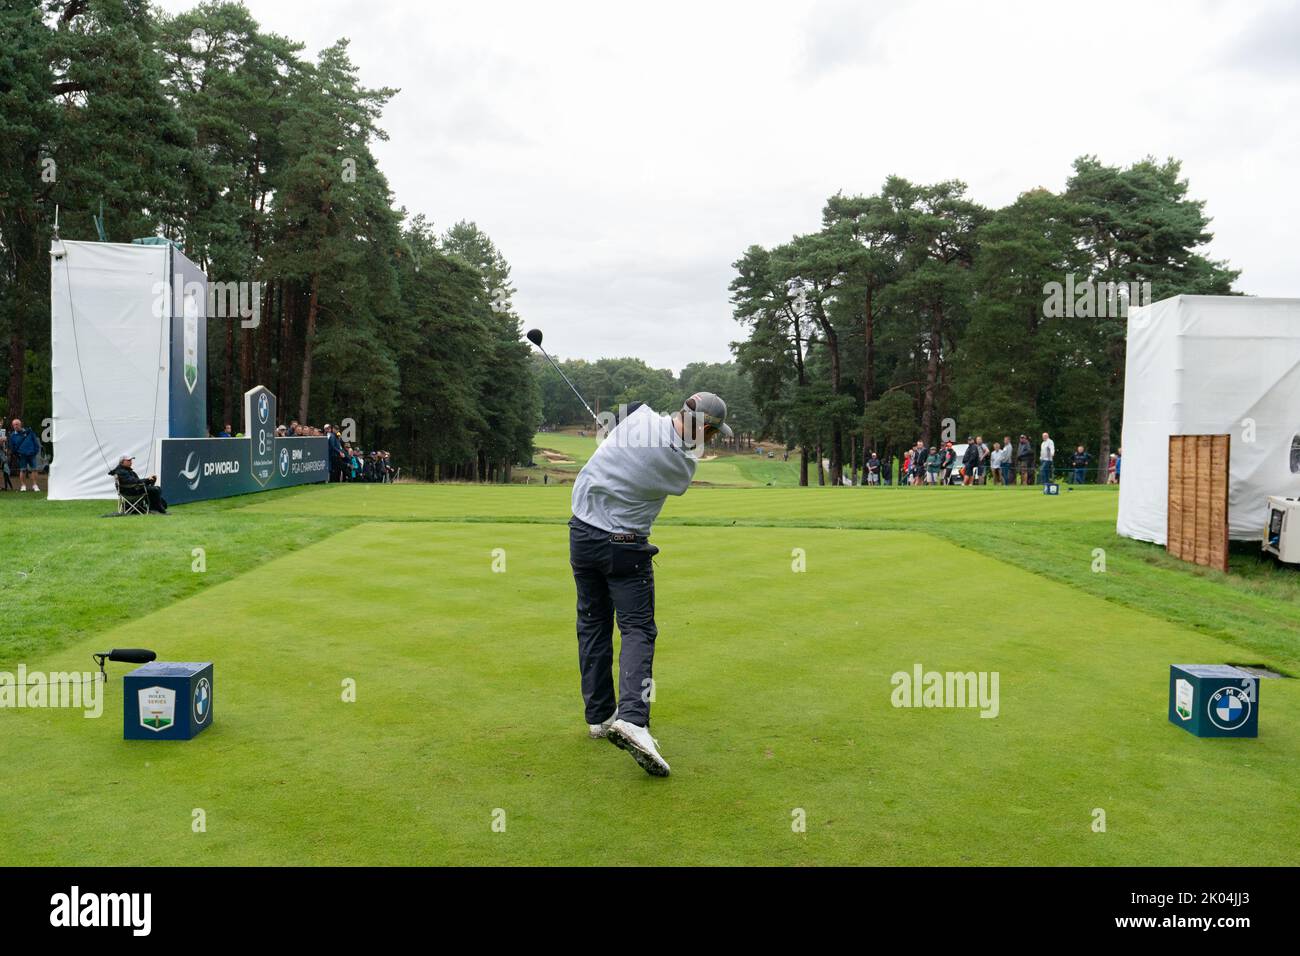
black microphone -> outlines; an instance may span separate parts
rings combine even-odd
[[[105,665],[106,661],[141,664],[152,662],[156,659],[156,652],[146,649],[113,649],[108,652],[95,653],[91,655],[98,665],[101,678],[106,680]]]
[[[108,653],[107,659],[116,662],[133,663],[142,664],[152,662],[158,657],[154,651],[145,649],[114,649]]]

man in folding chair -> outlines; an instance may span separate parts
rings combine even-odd
[[[150,510],[164,515],[167,511],[167,505],[156,482],[156,477],[152,476],[147,479],[140,478],[133,470],[134,459],[128,455],[123,455],[117,466],[108,473],[115,478],[119,497],[119,513],[145,514]]]

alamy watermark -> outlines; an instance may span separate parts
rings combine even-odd
[[[1151,282],[1100,282],[1087,279],[1077,282],[1074,273],[1065,275],[1065,283],[1052,281],[1043,284],[1043,317],[1048,318],[1126,318],[1130,307],[1148,306],[1151,302]]]
[[[683,426],[680,434],[674,425],[663,427],[660,416],[646,416],[629,420],[629,406],[624,402],[614,410],[605,410],[597,414],[597,443],[602,444],[607,441],[614,441],[614,447],[643,448],[674,447],[680,449],[687,456],[698,460],[703,456],[707,443],[703,436],[703,427],[692,420],[691,413],[685,410],[681,412]]]
[[[173,315],[190,317],[198,315],[197,306],[201,299],[205,300],[206,310],[203,314],[209,318],[239,319],[242,328],[255,329],[260,325],[260,314],[263,285],[260,281],[244,282],[230,282],[210,281],[206,283],[206,297],[204,297],[204,283],[196,281],[185,281],[183,274],[176,273],[171,283],[159,281],[153,284],[153,315],[157,318],[165,318],[169,296]]]
[[[999,686],[1000,672],[950,672],[924,671],[922,664],[915,663],[912,672],[898,671],[891,676],[891,703],[896,708],[980,708],[980,718],[996,718],[1000,710]]]
[[[0,670],[0,709],[81,709],[85,718],[99,718],[103,712],[103,698],[101,681],[95,672],[29,672],[24,664],[20,664],[16,673]]]

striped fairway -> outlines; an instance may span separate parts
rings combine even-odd
[[[1266,681],[1259,741],[1199,741],[1165,721],[1167,664],[1228,659],[1235,650],[1222,642],[917,532],[764,527],[664,527],[657,532],[660,627],[654,726],[674,775],[651,780],[623,752],[587,738],[578,692],[565,532],[558,524],[370,520],[32,663],[48,669],[85,666],[90,652],[114,645],[153,645],[163,659],[215,661],[214,727],[189,744],[121,741],[120,669],[115,670],[102,720],[64,711],[0,711],[0,751],[9,770],[0,798],[0,857],[13,863],[177,864],[558,863],[999,864],[1234,864],[1248,845],[1252,862],[1296,865],[1300,846],[1300,696],[1294,681]],[[261,501],[241,510],[391,511],[489,516],[496,508],[558,522],[565,498],[545,489],[355,487]],[[925,670],[999,673],[999,716],[982,720],[977,710],[892,707],[892,673]],[[756,515],[755,492],[697,494],[673,504]],[[871,492],[764,498],[780,517],[817,514],[824,499],[870,498]],[[1089,621],[1087,632],[1061,633],[1060,618]],[[195,809],[204,811],[207,832],[192,832]],[[1106,833],[1092,831],[1096,809],[1105,811]],[[971,492],[969,498],[998,507],[994,493]],[[341,700],[347,680],[355,681],[355,703]],[[1059,506],[1093,508],[1084,494]],[[929,495],[900,492],[914,509]],[[799,548],[807,571],[791,570]]]

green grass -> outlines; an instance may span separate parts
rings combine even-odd
[[[1083,487],[1057,497],[1044,496],[1035,488],[965,487],[856,489],[750,489],[698,488],[668,501],[657,526],[691,525],[917,530],[1081,589],[1093,595],[1214,636],[1237,647],[1233,662],[1264,665],[1292,676],[1300,675],[1300,571],[1259,561],[1252,545],[1234,545],[1229,575],[1171,559],[1161,547],[1119,537],[1113,529],[1118,490],[1104,486]],[[302,492],[258,501],[245,510],[279,516],[316,513],[374,520],[552,522],[568,520],[570,487],[389,486],[356,485]],[[1063,637],[1090,633],[1091,623],[1059,614],[1051,624]],[[1104,550],[1105,572],[1097,570],[1097,548]]]
[[[656,534],[659,628],[654,723],[674,776],[655,781],[609,744],[586,740],[578,691],[565,531],[569,488],[360,485],[305,489],[178,509],[171,519],[96,519],[106,507],[0,499],[0,572],[9,583],[17,543],[32,573],[0,593],[26,626],[0,646],[33,669],[87,668],[91,650],[152,645],[163,659],[216,662],[215,725],[190,744],[121,741],[121,665],[114,667],[102,720],[67,711],[0,710],[0,756],[11,771],[0,794],[0,857],[15,863],[77,863],[93,845],[97,864],[485,863],[590,864],[1300,864],[1300,685],[1291,680],[1264,681],[1258,741],[1196,740],[1165,720],[1169,663],[1258,660],[1294,668],[1300,643],[1296,573],[1272,571],[1239,551],[1230,576],[1196,570],[1113,534],[1114,490],[1084,489],[1055,499],[1019,489],[697,489],[669,502]],[[890,675],[919,663],[931,670],[998,671],[1001,712],[892,708]],[[124,606],[117,594],[142,576],[157,579]],[[208,548],[208,573],[190,572],[192,546]],[[1093,547],[1106,549],[1107,571],[1092,572]],[[1093,809],[1106,811],[1107,833],[1092,833]],[[191,832],[194,809],[206,812],[207,833]],[[1223,781],[1243,796],[1224,812]],[[340,700],[346,678],[356,680],[356,703]],[[791,831],[796,809],[807,812],[807,832]],[[792,571],[793,549],[806,553],[807,572]],[[496,548],[505,549],[506,573],[491,571]],[[505,833],[491,829],[496,810],[505,811]]]
[[[241,509],[250,499],[233,499],[189,505],[166,515],[139,519],[107,517],[116,507],[109,501],[52,502],[31,494],[0,497],[0,604],[4,618],[0,631],[0,667],[57,649],[238,576],[260,564],[341,530],[357,520],[345,516],[329,523],[314,515],[260,515]],[[284,492],[269,492],[264,498],[272,503]],[[194,549],[202,549],[202,572],[197,571],[199,556]]]

